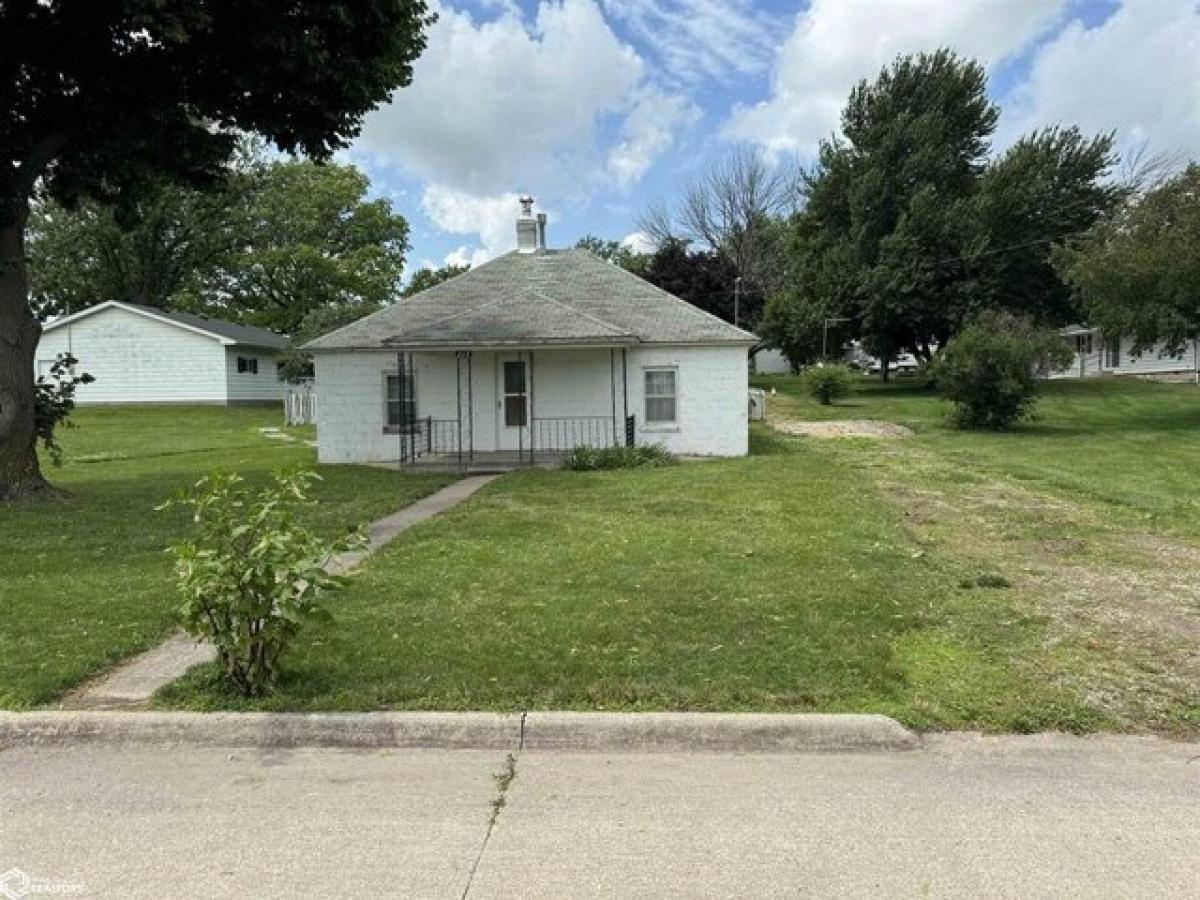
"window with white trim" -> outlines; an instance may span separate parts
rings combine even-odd
[[[403,374],[392,372],[385,375],[385,428],[391,432],[413,427],[417,420],[417,407],[415,385],[415,377],[407,384]]]
[[[675,368],[648,368],[644,372],[645,421],[648,426],[677,424],[677,372]]]
[[[237,356],[237,370],[239,374],[258,374],[258,359],[255,357],[249,357]]]
[[[1119,337],[1113,337],[1111,338],[1106,338],[1104,342],[1106,366],[1111,369],[1115,369],[1120,367],[1121,342]]]

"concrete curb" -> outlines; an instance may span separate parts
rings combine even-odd
[[[622,752],[680,752],[767,753],[898,750],[916,749],[920,744],[917,736],[889,717],[878,715],[838,714],[653,713],[559,712],[529,712],[525,721],[523,749]]]
[[[69,746],[86,743],[275,748],[315,747],[357,749],[394,748],[536,750],[540,751],[781,753],[909,750],[919,747],[919,738],[892,719],[878,715],[549,712],[512,713],[464,712],[293,713],[232,713],[65,711],[0,712],[0,745]]]

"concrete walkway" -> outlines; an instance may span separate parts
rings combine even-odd
[[[386,750],[276,749],[88,744],[65,747],[9,746],[0,752],[0,873],[15,868],[35,878],[79,885],[78,897],[413,897],[430,898],[621,897],[1200,897],[1200,746],[1143,738],[927,736],[921,750],[869,753],[759,754],[603,753],[568,750]]]
[[[128,659],[100,678],[84,685],[67,695],[59,705],[69,709],[117,709],[143,707],[156,691],[181,677],[191,668],[217,658],[215,649],[179,632],[153,649]],[[325,567],[332,574],[346,574],[357,568],[368,555],[376,551],[413,526],[461,503],[498,475],[466,477],[368,526],[369,543],[365,551],[336,555]]]

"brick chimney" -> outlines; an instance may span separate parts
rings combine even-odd
[[[517,221],[517,251],[523,253],[533,253],[539,249],[539,233],[538,220],[534,218],[532,210],[535,199],[529,196],[520,197],[521,214]]]

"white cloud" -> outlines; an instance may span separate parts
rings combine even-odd
[[[429,47],[415,65],[412,85],[397,92],[389,104],[368,117],[356,148],[400,166],[424,180],[485,196],[508,190],[568,192],[588,187],[580,172],[603,171],[604,152],[597,145],[601,122],[638,112],[637,98],[645,95],[649,79],[647,66],[634,50],[616,37],[593,0],[543,1],[531,25],[514,11],[503,11],[493,20],[477,23],[469,14],[441,5],[437,24],[429,31]]]
[[[608,168],[619,187],[625,188],[639,181],[656,159],[670,146],[679,130],[695,123],[700,118],[701,112],[692,102],[679,95],[666,93],[655,88],[645,88],[638,96],[622,127],[618,141],[608,152]]]
[[[511,192],[482,197],[441,185],[434,184],[426,188],[422,198],[422,210],[441,231],[455,234],[478,235],[480,247],[460,246],[445,257],[444,264],[475,266],[516,247],[515,223],[519,212],[519,195]]]
[[[498,0],[490,5],[492,18],[483,21],[443,3],[438,6],[439,21],[430,29],[428,48],[415,65],[412,85],[397,92],[389,104],[368,116],[354,149],[380,165],[398,167],[426,184],[422,206],[436,226],[447,232],[478,235],[479,247],[456,250],[457,259],[481,260],[511,247],[516,191],[528,192],[557,204],[586,204],[598,191],[630,188],[668,148],[679,130],[697,118],[698,112],[690,101],[657,85],[646,62],[611,30],[595,0],[542,0],[531,22],[513,4]]]
[[[1127,149],[1148,142],[1152,152],[1181,153],[1193,156],[1200,152],[1200,12],[1194,0],[1129,0],[1101,25],[1089,29],[1074,21],[1038,51],[1026,80],[1014,91],[1002,125],[1004,142],[1040,126],[1077,123],[1086,133],[1117,132],[1118,146]]]
[[[639,231],[635,231],[625,236],[620,242],[622,246],[627,248],[635,253],[644,254],[652,253],[657,249],[657,245],[645,232]]]
[[[681,81],[695,81],[705,77],[723,81],[764,71],[770,63],[779,24],[774,17],[758,8],[752,0],[603,0],[605,11],[625,24],[632,34],[656,55],[664,68]]]
[[[838,130],[840,113],[852,86],[862,78],[872,78],[899,54],[947,46],[991,66],[1023,50],[1060,20],[1068,0],[891,0],[886,4],[873,0],[813,0],[809,8],[797,16],[795,30],[780,48],[772,75],[771,96],[757,105],[736,107],[724,130],[727,137],[758,143],[773,152],[796,151],[811,155],[818,142]]]

